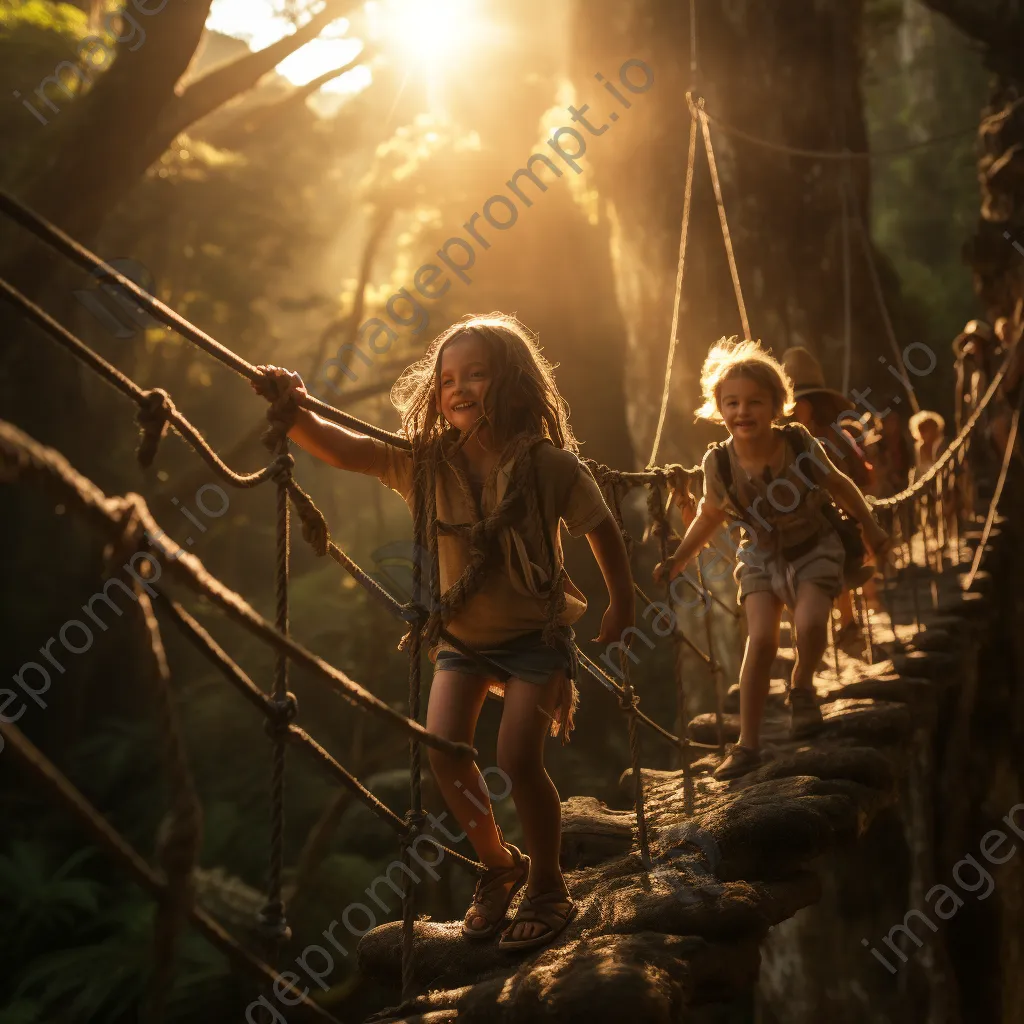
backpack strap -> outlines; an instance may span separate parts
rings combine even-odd
[[[709,446],[713,451],[717,471],[725,489],[727,496],[733,507],[733,514],[742,521],[744,507],[736,489],[731,459],[728,449],[728,441],[714,443]]]

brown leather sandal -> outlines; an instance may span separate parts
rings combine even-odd
[[[530,858],[513,845],[505,843],[505,847],[514,859],[510,867],[480,870],[471,904],[464,918],[462,929],[463,936],[473,940],[490,939],[504,922],[508,908],[518,891],[526,884],[529,874]],[[482,917],[487,923],[483,928],[472,927],[470,921],[475,917]]]
[[[503,932],[498,944],[500,949],[510,951],[522,951],[540,947],[549,943],[561,933],[577,913],[577,904],[567,895],[560,891],[550,891],[532,896],[526,895],[512,921]],[[512,939],[509,936],[517,923],[538,923],[544,926],[546,930],[528,938]]]

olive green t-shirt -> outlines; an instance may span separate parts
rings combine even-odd
[[[447,626],[453,635],[476,649],[492,647],[545,626],[546,590],[550,573],[546,542],[534,523],[525,521],[503,530],[500,539],[503,559]],[[591,472],[575,455],[544,440],[534,448],[541,501],[551,542],[560,565],[562,560],[560,525],[563,521],[571,537],[581,537],[596,528],[611,513]],[[413,464],[410,452],[374,438],[374,459],[365,471],[401,495],[413,510]],[[437,518],[448,523],[475,523],[479,518],[449,466],[442,464],[436,479]],[[470,547],[467,536],[441,535],[437,537],[441,593],[457,581],[469,562]],[[485,518],[503,498],[514,466],[511,460],[497,467],[481,490],[481,509]],[[571,626],[586,612],[587,600],[566,575],[565,582],[566,606],[557,623]]]

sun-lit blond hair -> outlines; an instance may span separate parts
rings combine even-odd
[[[700,381],[703,404],[694,412],[697,418],[720,424],[724,422],[719,407],[721,387],[728,379],[745,378],[753,381],[771,393],[773,402],[773,421],[791,415],[794,406],[793,385],[783,366],[755,341],[749,340],[738,341],[736,336],[720,339],[709,351],[702,368]]]
[[[934,424],[937,433],[940,434],[945,430],[945,420],[939,413],[929,410],[921,410],[910,417],[908,425],[908,429],[915,441],[921,442],[921,428],[922,424],[928,422]]]

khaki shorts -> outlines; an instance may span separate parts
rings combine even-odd
[[[765,557],[753,546],[740,545],[734,577],[739,587],[738,599],[739,603],[751,593],[771,592],[790,608],[794,606],[797,586],[804,581],[814,582],[833,600],[842,592],[845,551],[838,534],[829,528],[822,540],[806,554],[790,562],[772,555]]]

